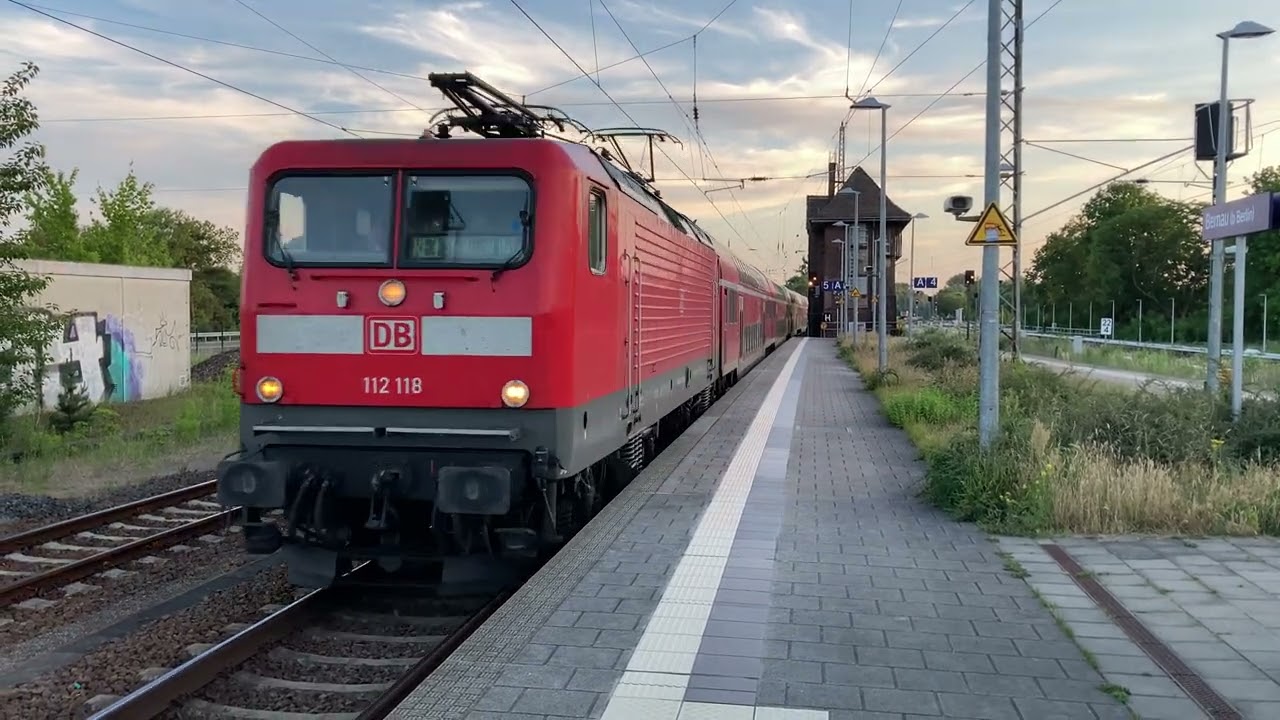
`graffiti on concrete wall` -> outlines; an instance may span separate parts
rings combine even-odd
[[[97,312],[74,313],[67,318],[61,335],[55,338],[48,351],[50,357],[42,381],[42,391],[45,408],[56,404],[64,377],[69,377],[83,387],[92,402],[120,402],[140,399],[142,390],[142,369],[138,359],[150,355],[150,348],[140,355],[133,334],[117,316],[109,315],[100,321]]]

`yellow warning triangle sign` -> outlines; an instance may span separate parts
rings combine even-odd
[[[970,246],[1013,246],[1018,244],[1010,223],[994,202],[985,209],[965,243]]]

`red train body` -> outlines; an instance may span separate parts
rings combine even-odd
[[[410,558],[439,561],[455,579],[556,545],[574,533],[654,455],[661,440],[680,430],[763,357],[806,326],[807,301],[741,261],[631,175],[584,145],[537,138],[289,141],[267,148],[251,171],[241,312],[241,448],[218,467],[220,500],[246,508],[245,530],[251,549],[264,552],[284,544],[293,583],[323,586],[352,560],[374,559],[391,569]],[[262,511],[284,509],[284,532],[260,520]]]

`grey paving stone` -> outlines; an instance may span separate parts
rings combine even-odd
[[[519,711],[537,714],[552,714],[573,717],[585,717],[595,703],[598,694],[592,692],[569,690],[527,689],[521,695],[518,701]]]
[[[1107,678],[1108,682],[1122,687],[1133,694],[1177,698],[1185,697],[1184,691],[1163,673],[1159,675],[1150,675],[1115,673],[1108,673]]]
[[[1016,698],[1012,700],[1024,717],[1040,720],[1095,720],[1096,716],[1088,704],[1037,698]]]
[[[1183,698],[1179,699],[1163,697],[1131,695],[1128,700],[1128,704],[1142,720],[1189,720],[1207,717],[1198,705],[1189,699]]]
[[[893,675],[900,689],[940,692],[967,693],[969,689],[961,672],[936,670],[920,670],[900,668],[893,669]]]
[[[1022,720],[1011,698],[988,695],[956,694],[952,693],[939,693],[938,697],[943,715],[947,717],[970,718],[980,718],[984,720]]]
[[[938,700],[935,694],[931,692],[911,690],[900,690],[881,688],[869,688],[862,691],[862,701],[865,708],[872,711],[891,712],[898,712],[906,714],[937,715],[940,711]]]

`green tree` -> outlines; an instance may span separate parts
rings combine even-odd
[[[1248,241],[1246,284],[1246,335],[1260,339],[1262,335],[1264,296],[1270,329],[1280,329],[1280,270],[1280,231],[1272,231],[1252,236]],[[1247,179],[1252,193],[1271,192],[1280,193],[1280,166],[1272,166],[1261,170]],[[1271,330],[1271,337],[1280,337],[1280,330]],[[1268,345],[1268,350],[1275,351],[1275,344]],[[1230,311],[1229,303],[1226,310]]]
[[[150,224],[160,245],[164,247],[172,266],[198,271],[230,267],[239,262],[241,254],[237,232],[229,227],[220,227],[209,221],[196,219],[183,211],[169,208],[156,208],[150,212],[146,222]]]
[[[61,388],[56,405],[48,420],[50,427],[61,435],[72,432],[76,427],[89,421],[94,411],[94,406],[88,397],[78,373],[64,372],[61,376]]]
[[[74,168],[69,175],[59,172],[55,173],[46,169],[44,185],[27,194],[24,203],[27,212],[28,228],[20,235],[30,257],[78,262],[98,262],[98,257],[85,243],[80,227],[74,185],[79,170]]]
[[[140,182],[130,166],[129,173],[110,193],[100,188],[95,193],[95,203],[102,217],[93,219],[84,232],[85,243],[97,256],[100,262],[125,265],[163,267],[172,267],[172,259],[167,248],[159,235],[154,219],[155,203],[152,197],[153,184]]]
[[[808,269],[807,260],[802,260],[797,269],[796,274],[790,277],[785,283],[786,287],[793,291],[803,295],[808,293],[809,286]]]
[[[965,287],[962,281],[959,286],[949,286],[939,292],[936,296],[936,306],[939,315],[946,318],[954,317],[955,310],[966,306],[966,298]]]
[[[0,231],[0,434],[7,437],[14,412],[38,402],[41,389],[39,378],[47,357],[46,347],[58,323],[46,309],[33,307],[37,297],[48,285],[49,279],[21,270],[14,261],[26,258],[25,248],[18,238],[7,237]],[[48,177],[43,146],[27,139],[38,127],[38,116],[34,104],[22,96],[22,91],[39,72],[33,63],[23,63],[19,70],[8,77],[0,88],[0,147],[8,157],[0,166],[0,230],[9,227],[12,216],[22,211],[25,198],[41,191]]]
[[[191,297],[193,330],[197,332],[220,331],[236,326],[239,298],[239,276],[228,268],[242,264],[237,232],[233,229],[195,218],[182,211],[158,206],[151,200],[151,185],[139,183],[132,170],[113,192],[98,191],[96,202],[106,220],[96,220],[85,229],[79,226],[74,185],[78,171],[67,174],[46,172],[46,184],[26,196],[28,227],[22,236],[31,257],[76,262],[98,262],[184,268],[192,271]]]
[[[1199,231],[1201,205],[1168,199],[1134,183],[1118,182],[1102,188],[1061,228],[1049,235],[1044,245],[1036,251],[1026,278],[1035,289],[1038,303],[1075,306],[1077,317],[1084,317],[1086,307],[1093,303],[1095,319],[1110,314],[1111,303],[1115,303],[1117,336],[1136,337],[1140,304],[1147,334],[1168,327],[1168,318],[1160,313],[1172,303],[1184,312],[1204,305],[1208,263],[1207,250]],[[1204,337],[1202,315],[1189,317],[1181,334],[1185,341]]]
[[[151,212],[147,220],[174,266],[192,270],[191,297],[191,322],[193,332],[217,332],[237,327],[240,286],[239,276],[230,269],[243,261],[236,231],[229,227],[220,227],[211,222],[194,218],[182,211],[168,208],[157,208]]]

